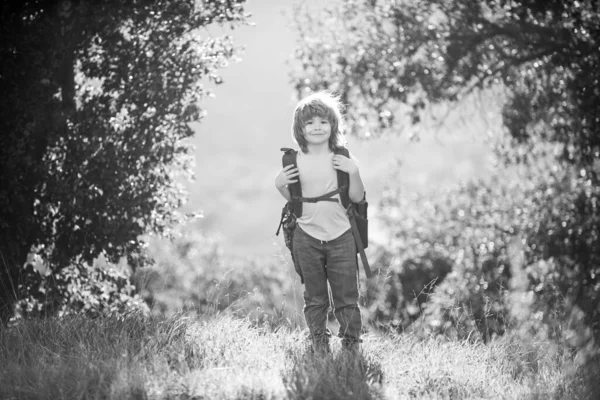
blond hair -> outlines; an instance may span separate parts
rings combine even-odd
[[[292,126],[292,137],[299,146],[303,153],[307,153],[307,141],[304,135],[305,122],[315,117],[324,118],[328,120],[331,126],[331,134],[329,140],[329,147],[331,151],[344,147],[345,143],[345,139],[341,130],[342,121],[342,113],[344,108],[338,97],[327,91],[321,91],[309,95],[299,101],[294,111]]]

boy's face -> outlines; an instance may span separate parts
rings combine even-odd
[[[304,124],[304,135],[306,139],[309,144],[321,144],[325,142],[328,142],[331,134],[331,125],[328,119],[319,116],[315,116],[310,119],[306,120]]]

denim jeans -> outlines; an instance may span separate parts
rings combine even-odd
[[[327,242],[321,241],[309,235],[297,226],[294,233],[293,246],[294,256],[302,271],[305,283],[304,302],[304,314],[310,333],[313,346],[328,349],[329,338],[330,334],[327,328],[327,314],[330,305],[328,287],[329,282],[333,303],[334,314],[340,326],[338,336],[342,338],[342,344],[345,348],[351,347],[360,341],[360,335],[362,323],[358,302],[359,293],[358,288],[358,267],[356,255],[356,245],[350,229],[337,238]]]

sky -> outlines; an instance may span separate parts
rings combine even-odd
[[[183,210],[202,210],[204,217],[196,223],[197,228],[219,238],[224,251],[232,255],[267,255],[279,251],[284,245],[282,236],[275,236],[284,200],[275,188],[274,179],[281,167],[281,147],[297,147],[291,137],[291,118],[296,102],[289,75],[289,64],[297,40],[291,24],[293,7],[300,0],[247,0],[246,10],[251,13],[255,26],[226,30],[244,50],[239,63],[232,63],[222,71],[223,84],[214,87],[215,97],[207,99],[203,105],[208,114],[200,123],[192,125],[195,131],[193,142],[195,146],[196,181],[188,184],[189,200]],[[376,216],[382,212],[377,205],[384,187],[401,185],[408,191],[424,191],[484,175],[492,168],[488,140],[500,127],[493,96],[471,99],[438,124],[429,123],[418,127],[407,127],[384,138],[364,141],[350,137],[347,145],[359,161],[369,203],[370,237],[376,240],[385,240],[385,232],[381,231]],[[409,136],[418,131],[419,141],[410,141]],[[223,31],[210,28],[208,34],[217,35]],[[324,4],[315,0],[303,0],[315,5]],[[398,169],[393,167],[399,160],[402,166]]]

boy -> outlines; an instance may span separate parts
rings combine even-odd
[[[313,198],[334,193],[330,198],[337,201],[302,202],[302,216],[297,215],[297,224],[293,238],[293,257],[300,267],[305,284],[304,301],[304,314],[310,333],[313,350],[328,352],[330,332],[327,328],[327,313],[329,306],[328,282],[331,290],[335,316],[340,325],[338,334],[342,339],[343,349],[358,350],[362,324],[358,301],[358,283],[356,247],[349,220],[338,193],[337,169],[349,175],[348,195],[351,201],[360,202],[364,196],[365,190],[356,161],[335,152],[344,146],[344,138],[340,130],[342,106],[337,98],[326,92],[318,92],[300,100],[294,112],[291,134],[300,148],[297,155],[297,165],[286,166],[280,171],[275,180],[276,187],[286,200],[292,200],[289,186],[300,181],[303,198]]]

